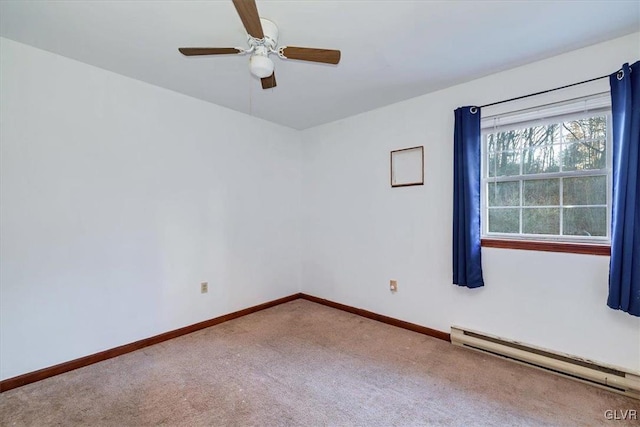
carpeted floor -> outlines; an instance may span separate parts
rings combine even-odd
[[[132,353],[3,393],[0,397],[0,425],[39,426],[142,426],[159,425],[192,426],[208,425],[217,426],[353,426],[559,426],[640,425],[640,421],[606,420],[605,410],[636,410],[640,416],[640,401],[480,353],[456,347],[442,341],[303,300],[297,300]]]

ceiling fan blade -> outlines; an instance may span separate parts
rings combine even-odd
[[[322,49],[286,46],[282,48],[282,53],[286,59],[302,60],[330,64],[338,64],[341,57],[341,52],[338,50]]]
[[[248,34],[253,37],[259,39],[265,38],[264,35],[255,0],[233,0],[233,3]]]
[[[241,50],[234,48],[213,48],[193,47],[188,48],[179,48],[179,50],[183,55],[187,56],[210,55],[233,54],[237,54],[241,53]]]
[[[276,84],[275,73],[272,73],[272,75],[268,77],[264,78],[261,79],[262,87],[263,89],[267,89],[271,88],[276,87]]]

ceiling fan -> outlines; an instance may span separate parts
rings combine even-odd
[[[250,70],[252,74],[261,79],[262,88],[267,89],[275,87],[276,83],[274,71],[274,63],[268,56],[273,53],[284,59],[290,59],[332,64],[338,64],[342,53],[338,50],[285,46],[278,47],[278,28],[273,22],[259,17],[255,0],[232,0],[235,7],[248,34],[248,49],[238,48],[219,48],[193,47],[179,48],[180,53],[187,56],[235,54],[243,55],[250,54]]]

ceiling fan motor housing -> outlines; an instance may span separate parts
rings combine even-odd
[[[263,42],[266,47],[274,50],[277,45],[279,33],[278,27],[271,21],[260,17],[261,26],[262,24],[263,33],[265,37]]]
[[[248,39],[248,44],[252,49],[256,49],[261,46],[267,47],[267,51],[272,52],[277,45],[279,32],[277,26],[273,22],[263,18],[260,18],[263,30],[264,38],[260,39],[259,38],[255,38],[249,34],[247,35]]]

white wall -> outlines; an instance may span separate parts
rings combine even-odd
[[[458,325],[619,366],[640,370],[640,319],[606,307],[608,268],[609,257],[484,248],[483,253],[485,288],[472,290],[451,285],[452,220],[453,110],[462,105],[479,105],[551,88],[614,72],[622,63],[637,60],[640,52],[640,34],[633,35],[576,51],[332,123],[304,131],[303,240],[303,292],[448,332],[451,325]],[[391,189],[389,183],[389,150],[425,145],[425,186]],[[485,116],[509,110],[608,90],[608,81],[602,80],[597,83],[483,110]],[[390,279],[398,279],[399,292],[393,296],[388,289]]]
[[[0,46],[1,235],[0,294],[0,377],[4,379],[93,353],[298,292],[300,287],[299,203],[300,199],[300,136],[298,132],[2,38]],[[209,294],[200,294],[199,282],[209,281]]]

